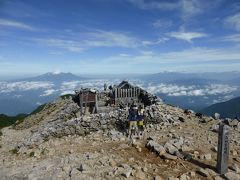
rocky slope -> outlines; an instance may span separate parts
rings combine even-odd
[[[238,121],[227,120],[231,128],[231,148],[229,164],[229,171],[223,178],[215,172],[218,129],[218,125],[221,120],[216,120],[210,117],[201,117],[190,111],[186,113],[182,109],[164,104],[154,105],[147,107],[147,125],[144,138],[131,141],[126,137],[126,111],[117,109],[108,113],[104,113],[94,114],[82,117],[78,116],[78,106],[70,99],[60,99],[44,107],[42,111],[26,119],[21,123],[15,126],[2,129],[2,134],[0,144],[0,171],[1,179],[127,179],[182,179],[240,179],[240,125]]]

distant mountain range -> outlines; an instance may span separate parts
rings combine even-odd
[[[54,73],[48,72],[50,73],[45,73],[45,74],[30,78],[21,79],[18,81],[48,81],[52,82],[59,83],[66,81],[70,81],[83,80],[89,79],[90,78],[82,77],[78,76],[71,73]]]
[[[216,112],[220,114],[222,118],[235,118],[237,116],[239,119],[240,117],[240,97],[239,97],[232,99],[228,101],[214,104],[201,110],[201,112],[207,115],[211,115],[210,116],[214,115]]]
[[[219,72],[221,73],[216,72],[198,73],[191,73],[171,72],[164,72],[153,74],[143,76],[142,79],[147,80],[153,82],[170,83],[185,82],[189,84],[191,81],[191,84],[198,84],[204,82],[224,83],[231,84],[240,84],[240,72],[236,72],[234,71],[232,72]]]
[[[118,84],[123,80],[127,80],[132,83],[145,89],[151,93],[157,95],[165,101],[166,103],[198,111],[213,104],[226,101],[232,98],[239,96],[240,92],[240,72],[207,73],[190,73],[168,72],[162,72],[157,74],[139,75],[135,74],[131,75],[109,75],[79,76],[69,73],[48,73],[33,77],[8,81],[0,81],[0,112],[12,116],[14,116],[20,113],[29,113],[40,105],[49,102],[62,95],[67,94],[73,94],[75,90],[82,88],[94,88],[99,90],[103,89],[105,83],[109,85]]]

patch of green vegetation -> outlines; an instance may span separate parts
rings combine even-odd
[[[36,114],[42,111],[47,105],[48,104],[43,104],[39,106],[29,114],[20,114],[16,116],[9,116],[2,114],[0,114],[0,129],[1,129],[8,126],[13,125],[15,126],[22,123],[27,116],[28,118],[28,116]],[[69,98],[72,97],[73,99],[74,95],[72,94],[65,94],[67,95],[59,96],[63,99]],[[51,113],[50,111],[49,114]]]
[[[43,104],[39,106],[35,109],[35,110],[30,113],[30,115],[33,115],[38,113],[43,110],[46,105],[47,104]]]
[[[166,105],[173,107],[177,107],[175,105],[166,103]]]
[[[18,154],[18,150],[16,148],[9,151],[12,153],[13,154]]]
[[[45,155],[47,151],[47,149],[45,148],[41,151],[41,155]]]
[[[38,106],[36,109],[29,114],[27,115],[24,116],[26,117],[17,120],[16,122],[15,120],[14,127],[22,123],[27,116],[28,118],[28,116],[36,114],[43,110],[44,108],[47,104],[43,104],[43,105]]]
[[[32,151],[29,155],[30,157],[34,157],[35,153]]]
[[[3,134],[0,130],[0,136],[4,135]]]
[[[43,139],[44,143],[45,142],[49,140],[49,139],[50,138],[46,137],[44,138]]]
[[[27,118],[27,114],[20,114],[16,116],[9,116],[2,114],[0,114],[0,129],[8,126],[12,125],[18,121],[20,121],[24,119],[26,116]]]

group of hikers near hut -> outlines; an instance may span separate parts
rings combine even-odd
[[[128,112],[129,127],[128,130],[128,135],[131,139],[132,136],[137,134],[140,139],[143,135],[144,129],[144,118],[145,110],[143,105],[141,105],[137,106],[136,104],[132,104],[129,109]]]

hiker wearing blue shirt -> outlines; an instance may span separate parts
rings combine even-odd
[[[137,130],[137,126],[138,110],[137,106],[134,105],[130,107],[129,112],[128,118],[129,122],[128,136],[129,135],[130,135],[132,129],[133,129]]]

